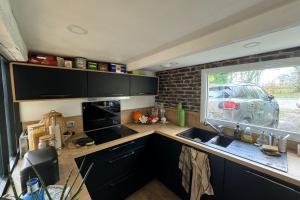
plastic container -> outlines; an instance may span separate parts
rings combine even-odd
[[[75,68],[86,69],[87,60],[84,58],[78,57],[74,59],[75,63]]]
[[[23,198],[23,200],[44,200],[44,190],[43,188],[39,188],[39,179],[37,178],[32,178],[26,182],[27,188],[27,192]]]

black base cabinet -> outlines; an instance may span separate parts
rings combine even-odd
[[[156,178],[182,199],[189,199],[189,194],[185,192],[181,184],[182,173],[178,167],[180,153],[183,144],[172,139],[157,134],[153,134],[135,140],[106,149],[75,159],[78,168],[85,157],[85,162],[81,173],[85,174],[90,164],[95,163],[85,183],[92,199],[111,200],[122,200],[142,187],[154,178]],[[220,157],[208,153],[211,172],[211,183],[214,190],[214,195],[203,195],[200,200],[264,200],[268,199],[277,200],[300,200],[300,188],[286,183],[232,162]]]
[[[176,141],[160,135],[155,135],[155,144],[154,155],[156,166],[156,175],[157,179],[182,199],[189,199],[187,194],[181,184],[181,180],[182,174],[178,166],[179,158],[181,151],[182,144]]]
[[[118,200],[123,199],[143,186],[155,177],[152,168],[152,162],[149,158],[149,154],[151,153],[150,144],[152,139],[150,135],[145,137],[141,138],[100,151],[75,159],[78,167],[79,167],[84,159],[85,159],[81,174],[85,174],[89,166],[93,163],[95,163],[85,183],[92,199],[111,200]]]
[[[227,160],[226,159],[226,163],[224,189],[225,200],[261,200],[271,199],[272,200],[284,200],[282,199],[291,200],[300,200],[300,189],[295,186],[291,186],[291,185],[275,179],[268,176],[255,171]]]

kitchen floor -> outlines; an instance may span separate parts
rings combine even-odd
[[[154,179],[142,188],[130,196],[125,199],[128,200],[179,200],[181,199],[177,196],[165,186],[161,183],[158,180]]]

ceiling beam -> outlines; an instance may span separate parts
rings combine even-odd
[[[205,51],[221,47],[237,42],[257,37],[273,32],[286,29],[295,26],[300,25],[300,1],[294,1],[290,3],[266,12],[242,21],[226,27],[211,33],[204,36],[201,36],[195,39],[183,42],[167,49],[158,52],[148,56],[127,63],[128,70],[133,70],[140,69],[161,64],[170,60]]]

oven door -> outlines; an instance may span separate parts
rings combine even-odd
[[[97,101],[95,102],[83,102],[82,105],[83,127],[83,128],[85,132],[90,131],[101,129],[117,125],[120,125],[121,121],[120,116],[120,101]]]

